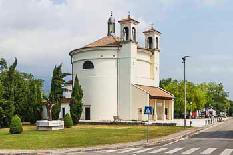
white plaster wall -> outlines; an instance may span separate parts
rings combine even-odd
[[[74,76],[77,75],[78,77],[84,93],[83,100],[84,106],[90,106],[91,114],[91,120],[113,120],[113,116],[117,116],[117,68],[116,49],[106,50],[103,49],[102,51],[93,49],[93,51],[86,52],[82,52],[75,55],[73,61],[73,70]],[[85,60],[89,60],[93,62],[94,66],[94,69],[86,69],[88,70],[83,69],[83,64]]]
[[[154,85],[155,87],[159,87],[160,78],[159,74],[160,76],[160,52],[159,51],[155,51],[154,54]]]
[[[69,113],[70,115],[70,107],[68,103],[62,103],[61,105],[60,114],[59,112],[59,117],[60,119],[63,118],[62,113],[62,109],[65,108],[65,114]]]
[[[134,83],[135,83],[136,77],[135,79],[136,65],[136,58],[137,46],[135,43],[129,42],[124,44],[123,44],[121,50],[120,48],[119,57],[119,117],[124,120],[131,120],[132,118],[131,110],[132,106],[132,101],[131,84]]]
[[[70,85],[64,85],[63,88],[68,90],[68,92],[64,91],[63,92],[63,97],[67,98],[71,98],[72,90],[72,85],[68,84]]]
[[[148,94],[142,90],[141,90],[135,86],[132,85],[131,90],[132,88],[132,101],[133,105],[131,110],[132,112],[132,120],[139,120],[138,112],[138,108],[142,108],[142,120],[147,120],[147,115],[144,115],[144,108],[145,106],[149,106],[149,94]]]
[[[154,62],[151,62],[151,56],[152,54],[148,51],[146,51],[139,49],[137,51],[136,71],[136,83],[140,85],[153,86],[154,86],[154,80],[155,79],[151,78],[151,74],[155,74],[150,72],[152,71],[151,69],[151,65],[154,65]]]

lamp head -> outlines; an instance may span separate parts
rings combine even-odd
[[[183,63],[187,60],[185,59],[191,56],[184,56],[183,58],[182,56]]]

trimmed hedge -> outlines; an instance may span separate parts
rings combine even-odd
[[[14,116],[13,116],[11,120],[9,132],[12,134],[21,134],[23,130],[22,123],[21,124],[21,119],[16,115]]]
[[[70,114],[67,113],[64,118],[64,124],[66,128],[71,128],[73,125],[73,121],[70,115]]]

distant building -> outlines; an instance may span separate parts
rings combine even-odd
[[[160,56],[160,35],[162,34],[153,27],[143,32],[145,39],[145,43],[144,47],[139,46],[137,41],[138,35],[138,28],[139,22],[128,15],[128,17],[119,21],[120,27],[120,37],[116,36],[115,31],[115,19],[111,16],[108,20],[108,27],[107,36],[106,36],[83,47],[73,50],[69,53],[71,57],[73,80],[77,74],[84,93],[83,101],[84,105],[81,119],[86,120],[100,121],[111,120],[115,117],[117,117],[123,120],[144,120],[148,117],[143,114],[144,107],[149,105],[154,108],[154,113],[151,119],[156,120],[172,120],[174,116],[174,96],[165,90],[159,88]],[[71,90],[72,84],[71,83],[68,90],[71,95]],[[65,91],[63,95],[70,97]],[[63,108],[68,110],[68,107],[64,106]]]

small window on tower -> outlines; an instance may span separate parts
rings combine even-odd
[[[136,30],[133,26],[132,31],[133,39],[136,43]]]
[[[159,45],[158,38],[158,37],[156,37],[156,49],[158,49],[158,43]]]
[[[123,31],[124,35],[124,39],[126,42],[129,38],[129,31],[128,27],[124,27]]]
[[[152,37],[148,37],[148,48],[151,49],[153,48],[153,41]]]
[[[94,64],[90,61],[85,61],[83,64],[83,69],[93,69],[94,68]]]

